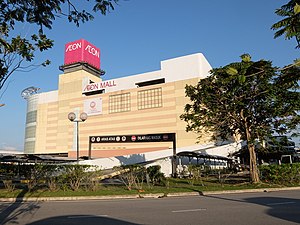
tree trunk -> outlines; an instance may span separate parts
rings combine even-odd
[[[260,182],[260,178],[259,177],[257,165],[256,161],[256,157],[255,148],[254,144],[250,143],[252,144],[248,144],[248,148],[250,157],[250,173],[251,181],[254,183],[258,183]]]
[[[241,115],[245,122],[245,128],[247,143],[247,145],[250,157],[250,163],[249,161],[250,167],[250,172],[251,182],[254,183],[259,183],[260,181],[257,165],[256,158],[255,147],[253,142],[253,138],[251,136],[251,130],[248,125],[247,120],[244,116],[242,110]]]

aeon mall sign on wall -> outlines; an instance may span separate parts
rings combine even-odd
[[[76,41],[70,42],[65,45],[65,52],[64,65],[72,64],[78,62],[85,62],[98,69],[100,69],[100,49],[83,39],[81,39]]]

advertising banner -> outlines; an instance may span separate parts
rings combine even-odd
[[[175,140],[175,133],[160,133],[158,134],[146,134],[126,135],[106,136],[90,136],[90,143],[114,143],[119,142],[130,143],[137,142],[135,143],[144,142],[171,142]]]
[[[84,112],[86,112],[88,116],[90,116],[102,114],[102,98],[94,98],[92,99],[84,100]]]

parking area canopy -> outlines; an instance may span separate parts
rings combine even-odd
[[[214,160],[218,160],[231,161],[231,159],[227,157],[214,155],[210,155],[206,153],[196,152],[186,151],[182,151],[184,152],[180,152],[176,154],[179,157],[185,157],[194,158],[203,159]]]

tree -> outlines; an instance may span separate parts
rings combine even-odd
[[[57,18],[63,17],[67,18],[69,22],[74,22],[78,27],[80,23],[86,22],[94,18],[92,14],[84,10],[79,10],[77,6],[70,0],[4,0],[0,2],[0,91],[3,90],[4,86],[11,75],[17,70],[26,71],[31,70],[41,65],[46,66],[51,62],[48,60],[40,64],[36,65],[32,63],[34,59],[36,51],[44,51],[50,49],[53,45],[53,40],[48,39],[44,31],[46,29],[52,29],[52,23]],[[118,3],[119,0],[95,0],[92,11],[96,13],[99,12],[104,15],[111,10],[114,10],[114,5]],[[31,34],[29,38],[24,34],[23,38],[21,34],[16,34],[15,30],[19,25],[25,23],[35,26],[37,28],[35,33]]]
[[[271,29],[276,30],[277,30],[275,33],[274,38],[276,38],[280,36],[285,35],[285,39],[289,39],[294,38],[296,39],[297,44],[296,48],[300,48],[300,0],[291,0],[286,4],[280,7],[282,8],[276,10],[275,13],[280,16],[285,18],[276,23],[272,25]]]
[[[235,135],[246,141],[250,156],[250,173],[252,182],[259,182],[259,178],[256,161],[255,144],[270,136],[275,132],[283,134],[295,127],[299,124],[299,116],[297,112],[300,108],[300,97],[299,86],[300,70],[299,63],[292,65],[280,70],[272,66],[271,61],[261,60],[255,62],[251,61],[250,55],[244,54],[241,62],[235,62],[220,68],[213,69],[210,77],[200,80],[196,86],[190,85],[186,85],[186,95],[190,98],[191,102],[185,106],[185,111],[180,118],[187,122],[187,131],[194,131],[200,134],[211,132],[213,133],[213,138],[218,138],[227,139]]]

